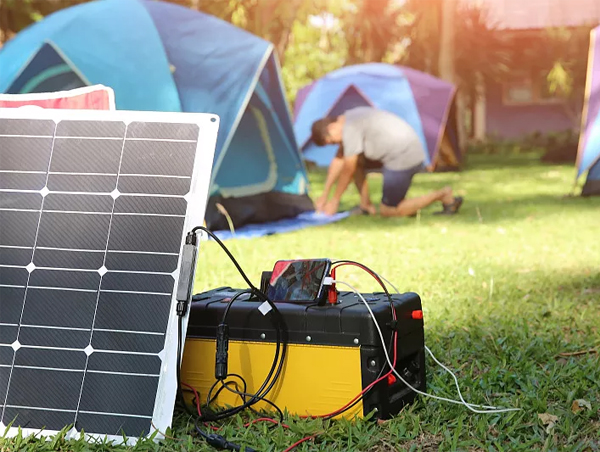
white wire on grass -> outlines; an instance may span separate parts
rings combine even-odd
[[[455,385],[460,398],[464,401],[458,380],[455,374],[447,367],[438,360],[430,349],[425,345],[426,350],[434,361],[448,373],[451,375],[455,382]],[[400,295],[400,292],[395,285],[388,280],[384,277],[375,273],[377,276],[393,288],[398,295]],[[480,405],[468,404],[476,407],[484,408],[497,409],[497,407],[490,406],[484,405]],[[515,410],[521,410],[519,409],[512,409]]]
[[[359,291],[349,284],[343,281],[335,280],[334,283],[344,285],[351,289],[361,300],[364,304],[369,312],[377,331],[383,346],[382,348],[388,364],[395,375],[397,377],[408,387],[415,392],[422,395],[447,402],[463,405],[473,412],[477,413],[488,414],[500,413],[516,411],[520,411],[520,408],[513,408],[499,409],[495,407],[491,407],[482,405],[470,404],[464,400],[459,389],[459,393],[460,401],[437,396],[418,390],[411,385],[396,371],[388,353],[384,337],[378,322],[368,303]],[[452,374],[457,384],[458,384],[457,379],[451,371],[442,365],[442,367]],[[471,407],[490,408],[487,410],[477,410]],[[441,365],[437,359],[434,360]]]

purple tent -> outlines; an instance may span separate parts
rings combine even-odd
[[[413,69],[381,63],[370,63],[345,67],[330,73],[300,90],[295,103],[295,135],[306,160],[312,161],[321,166],[327,166],[337,151],[336,146],[316,147],[311,140],[311,127],[313,122],[325,116],[335,116],[357,106],[371,106],[390,111],[401,117],[411,125],[420,137],[426,152],[425,159],[427,164],[440,169],[442,167],[456,169],[462,159],[458,144],[454,103],[455,87],[451,84],[428,74]]]
[[[591,32],[590,48],[588,62],[588,69],[583,120],[577,159],[577,179],[588,171],[587,179],[582,191],[582,196],[600,195],[600,26]]]

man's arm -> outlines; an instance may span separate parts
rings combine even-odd
[[[332,215],[337,212],[342,195],[345,192],[352,180],[357,167],[359,155],[354,155],[344,159],[343,162],[336,189],[331,200],[326,203],[324,210],[325,214]]]
[[[323,192],[321,196],[317,199],[316,203],[316,207],[317,211],[321,211],[324,207],[327,202],[330,193],[333,186],[338,179],[340,175],[344,165],[342,146],[340,145],[337,152],[329,166],[328,172]]]

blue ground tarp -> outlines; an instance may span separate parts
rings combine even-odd
[[[289,219],[285,219],[270,223],[247,225],[235,230],[235,234],[228,231],[216,231],[215,234],[220,240],[241,239],[247,239],[260,237],[282,233],[292,232],[306,228],[325,225],[340,221],[350,216],[352,212],[341,212],[333,216],[329,216],[312,211],[303,213],[295,218]]]

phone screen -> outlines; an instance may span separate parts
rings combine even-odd
[[[329,272],[332,262],[328,259],[314,259],[312,260],[289,260],[276,262],[273,271],[267,291],[268,298],[273,301],[305,301],[309,302],[317,300],[321,296],[323,279]]]

